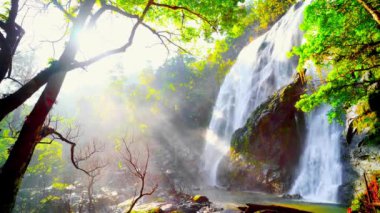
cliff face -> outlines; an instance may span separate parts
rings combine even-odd
[[[260,190],[275,193],[283,193],[288,190],[293,179],[295,167],[297,167],[303,146],[303,141],[305,129],[304,120],[304,114],[298,111],[294,106],[299,99],[300,95],[304,93],[304,86],[298,74],[293,83],[281,89],[255,110],[251,115],[244,127],[240,128],[233,134],[231,144],[231,159],[225,159],[220,169],[219,179],[223,185],[236,189],[255,190]]]
[[[343,184],[340,188],[341,196],[341,202],[352,206],[353,212],[360,211],[363,206],[363,201],[367,198],[363,195],[366,193],[367,189],[364,178],[364,172],[369,182],[372,179],[377,179],[380,185],[380,130],[379,123],[375,126],[376,130],[372,134],[368,133],[359,133],[353,126],[353,122],[357,117],[357,115],[354,108],[347,112],[346,131],[345,130],[346,137],[346,141],[342,159],[344,166],[344,177]],[[369,100],[370,110],[376,113],[378,121],[380,121],[380,91],[378,90],[369,96]]]

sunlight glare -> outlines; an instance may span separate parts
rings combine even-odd
[[[165,48],[161,45],[157,45],[157,40],[151,32],[138,27],[132,46],[126,50],[126,52],[107,57],[86,68],[90,73],[85,75],[76,73],[70,74],[65,82],[65,88],[71,91],[81,88],[89,87],[94,89],[103,88],[110,83],[110,71],[116,71],[128,76],[135,76],[147,67],[155,69],[162,65],[165,61],[167,57]],[[94,28],[85,30],[79,34],[80,51],[76,60],[80,61],[88,59],[106,51],[123,46],[128,40],[132,23],[123,19],[108,16],[98,20],[97,24]]]

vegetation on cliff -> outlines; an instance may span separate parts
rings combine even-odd
[[[380,142],[380,55],[380,3],[376,0],[336,0],[332,1],[316,0],[310,3],[304,14],[304,21],[300,28],[304,31],[305,44],[294,48],[292,52],[300,57],[299,70],[303,71],[305,67],[311,75],[315,75],[312,80],[310,76],[305,79],[310,86],[307,94],[302,95],[301,100],[297,102],[296,107],[308,112],[323,104],[331,105],[328,117],[330,121],[335,120],[343,124],[346,119],[347,142],[350,143],[355,134],[364,134],[368,136],[358,145],[368,144],[379,146]],[[352,211],[366,212],[373,211],[368,209],[368,197],[358,185],[363,185],[363,181],[361,177],[355,182],[356,197],[352,202]],[[373,172],[376,168],[361,167],[365,164],[369,164],[365,158],[358,160],[364,163],[355,162],[355,157],[351,156],[352,165],[359,173],[367,170]],[[376,156],[371,156],[372,161],[376,161]],[[374,197],[378,197],[377,189]],[[316,72],[312,73],[315,68]]]
[[[310,83],[316,86],[316,90],[312,90],[307,94],[303,95],[301,99],[296,106],[304,111],[310,111],[321,104],[326,103],[332,107],[328,115],[330,120],[335,119],[342,122],[346,113],[349,109],[353,111],[355,115],[353,123],[358,132],[370,132],[374,134],[379,134],[379,112],[378,104],[373,104],[379,101],[380,67],[380,24],[374,14],[379,14],[380,8],[380,4],[375,0],[358,1],[344,0],[329,1],[319,0],[315,0],[306,8],[304,20],[301,28],[305,33],[306,42],[299,47],[294,48],[293,53],[300,56],[299,70],[303,70],[305,66],[310,69],[310,60],[316,68],[319,77],[319,81],[315,79]]]

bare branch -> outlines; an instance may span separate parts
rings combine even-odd
[[[132,14],[128,13],[121,9],[117,7],[110,5],[104,4],[91,18],[89,24],[91,26],[95,24],[100,17],[104,12],[109,11],[115,12],[124,16],[128,18],[137,19],[139,19],[139,16],[137,15]]]
[[[3,79],[8,79],[20,85],[21,86],[25,85],[16,79],[12,77],[9,76]]]
[[[109,56],[124,52],[132,45],[138,26],[141,24],[151,5],[153,4],[153,0],[149,0],[142,14],[138,19],[138,20],[133,27],[127,43],[118,48],[117,48],[101,53],[98,55],[85,61],[75,63],[71,65],[69,69],[73,69],[87,66],[99,60]]]
[[[84,169],[79,166],[79,162],[89,159],[92,155],[98,152],[99,152],[94,141],[93,145],[93,149],[88,148],[84,154],[84,156],[76,157],[75,156],[75,151],[76,143],[69,139],[74,137],[70,136],[72,132],[71,128],[70,128],[65,136],[56,130],[57,126],[55,126],[55,128],[48,126],[51,122],[51,118],[50,115],[46,122],[45,120],[45,124],[46,125],[41,128],[38,140],[39,140],[39,143],[44,144],[50,144],[55,140],[59,140],[66,143],[70,145],[70,159],[75,168],[83,172],[87,175],[91,177],[93,172],[97,170],[99,168],[93,168],[89,170]],[[50,141],[46,142],[43,142],[42,139],[49,136],[50,138],[51,136]],[[59,120],[55,121],[56,125],[57,125],[58,121]],[[73,136],[76,137],[78,136]]]
[[[141,165],[139,164],[138,159],[137,157],[133,156],[131,151],[130,146],[133,141],[129,143],[123,138],[122,140],[123,148],[124,148],[120,153],[121,157],[123,160],[123,162],[129,171],[131,173],[141,182],[140,187],[137,194],[136,190],[135,193],[133,197],[130,205],[127,211],[126,212],[130,213],[138,201],[144,196],[151,195],[155,192],[159,185],[155,184],[149,191],[145,192],[146,183],[147,179],[147,172],[149,164],[150,154],[148,146],[146,146],[146,154],[147,154],[145,163]]]

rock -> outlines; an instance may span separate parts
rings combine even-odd
[[[192,201],[196,203],[210,203],[208,198],[205,196],[200,195],[196,195],[192,197]]]
[[[171,212],[176,210],[176,207],[172,204],[169,203],[169,204],[162,205],[160,208],[163,212]]]
[[[288,199],[302,199],[302,196],[299,194],[285,194],[281,197],[283,198]]]
[[[252,112],[245,125],[234,133],[231,140],[231,154],[230,159],[224,159],[219,170],[218,178],[223,186],[229,186],[233,189],[248,190],[259,190],[271,193],[283,193],[288,191],[293,181],[295,172],[300,158],[303,146],[305,128],[304,119],[304,114],[296,109],[294,105],[299,100],[300,95],[304,93],[305,87],[299,75],[297,75],[292,83],[280,90],[257,108],[254,112]]]
[[[185,203],[178,206],[178,212],[191,213],[197,212],[198,211],[205,206],[204,205],[204,204],[192,202],[187,202],[189,203]]]
[[[202,213],[216,212],[220,212],[224,210],[223,208],[211,207],[212,206],[207,206],[202,208],[197,212]]]
[[[247,204],[248,207],[237,207],[244,212],[250,213],[257,212],[263,213],[264,212],[268,213],[271,212],[277,213],[277,212],[296,213],[308,213],[310,212],[287,207],[286,207],[275,205],[265,205],[251,204]]]

